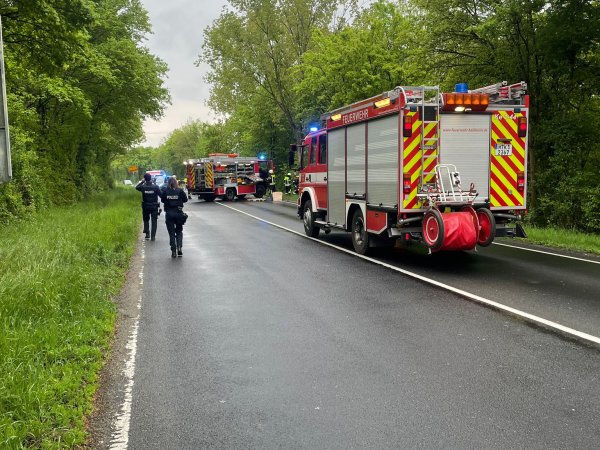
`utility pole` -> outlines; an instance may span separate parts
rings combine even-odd
[[[10,181],[12,177],[12,172],[10,152],[10,145],[8,119],[6,90],[5,77],[4,58],[1,16],[0,19],[0,102],[0,183],[4,183]]]

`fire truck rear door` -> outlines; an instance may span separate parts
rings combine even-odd
[[[490,152],[490,114],[442,114],[440,120],[440,164],[454,164],[460,173],[461,183],[463,190],[467,191],[472,182],[478,194],[475,203],[483,203],[489,198]]]

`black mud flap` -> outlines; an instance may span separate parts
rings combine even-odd
[[[522,238],[526,238],[528,237],[526,232],[521,224],[517,222],[516,224],[515,222],[516,236]]]

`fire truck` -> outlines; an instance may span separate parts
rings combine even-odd
[[[242,157],[237,154],[213,153],[206,158],[186,161],[187,190],[190,195],[197,195],[199,199],[211,202],[218,198],[232,202],[236,197],[241,200],[251,193],[257,198],[262,198],[266,192],[270,175],[269,171],[273,169],[273,161],[252,157]]]
[[[527,178],[527,145],[529,106],[526,83],[509,84],[503,82],[470,91],[465,83],[456,84],[455,92],[441,93],[438,86],[400,86],[376,96],[323,114],[324,129],[312,131],[300,145],[291,145],[290,164],[296,152],[300,152],[300,174],[298,212],[308,236],[317,237],[321,229],[328,234],[333,228],[351,232],[355,252],[365,254],[373,246],[392,245],[396,240],[424,242],[430,252],[471,250],[490,245],[496,236],[526,236],[519,221],[526,208]]]

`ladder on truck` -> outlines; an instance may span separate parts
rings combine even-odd
[[[523,81],[509,85],[506,81],[493,84],[468,91],[471,93],[477,93],[488,94],[490,103],[514,103],[515,100],[521,103],[524,95],[526,94],[527,88],[527,83]]]
[[[420,138],[421,164],[420,185],[423,190],[426,184],[435,185],[436,174],[435,168],[439,163],[439,128],[441,99],[439,86],[417,86],[415,87],[403,87],[408,106],[416,106],[421,119]],[[431,166],[431,170],[426,171],[426,164],[434,157],[436,162]],[[434,132],[432,136],[426,137],[427,130],[433,128]],[[425,108],[429,108],[427,115]]]

